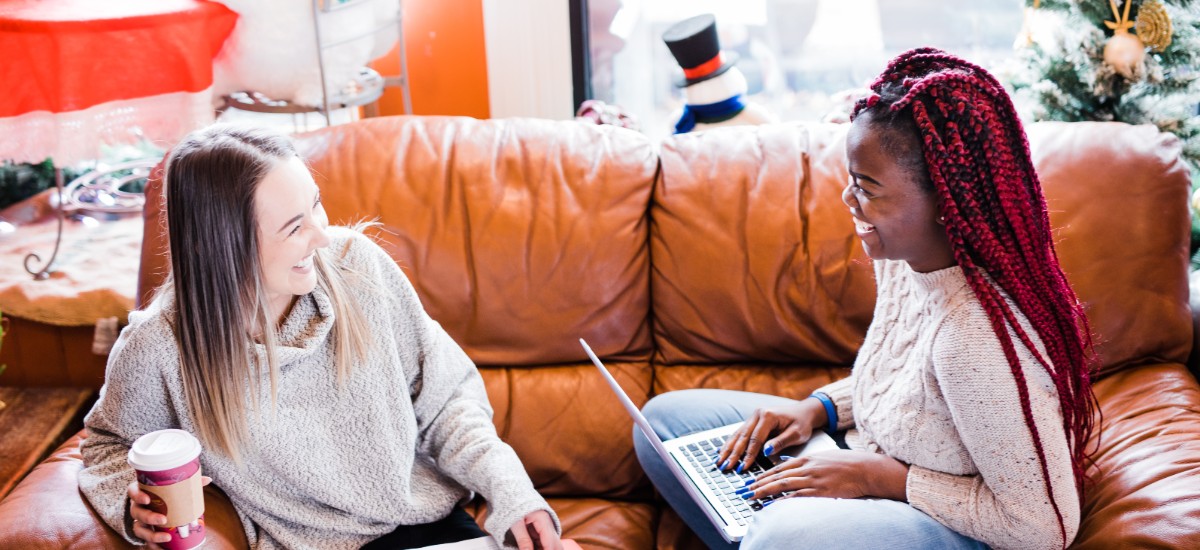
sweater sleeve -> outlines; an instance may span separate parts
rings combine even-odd
[[[1080,504],[1074,481],[1070,452],[1053,381],[1031,352],[1013,335],[1015,347],[1022,366],[1032,413],[1046,461],[1054,500],[1061,515],[1062,529],[1047,491],[1046,479],[1021,407],[1016,381],[984,310],[974,299],[952,311],[934,339],[933,357],[936,379],[962,441],[979,473],[975,475],[954,475],[912,465],[907,480],[907,497],[912,505],[956,531],[998,548],[1061,548],[1075,536],[1080,520]],[[1023,319],[1021,325],[1035,342],[1039,340],[1031,327]]]
[[[84,420],[87,436],[80,445],[84,466],[78,476],[79,488],[102,519],[128,542],[140,545],[145,543],[133,536],[127,487],[136,477],[127,462],[127,454],[134,440],[147,432],[177,427],[173,421],[160,364],[176,356],[170,340],[164,342],[153,334],[155,323],[147,321],[147,312],[133,312],[130,316],[131,324],[124,329],[111,351],[106,370],[106,378],[97,401]]]
[[[404,363],[416,368],[409,381],[420,437],[418,451],[430,457],[440,470],[468,489],[483,496],[490,506],[485,526],[501,545],[511,526],[525,516],[539,510],[547,511],[561,533],[561,527],[557,516],[533,485],[516,453],[499,438],[492,420],[493,414],[481,376],[473,363],[437,322],[425,312],[413,286],[392,259],[372,243],[364,243],[375,251],[373,263],[382,283],[397,296],[396,323]]]

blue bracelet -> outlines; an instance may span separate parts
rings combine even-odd
[[[821,402],[825,410],[827,417],[827,426],[823,429],[827,434],[832,435],[837,432],[838,420],[836,409],[830,397],[826,394],[822,392],[814,392],[810,397],[814,398]]]

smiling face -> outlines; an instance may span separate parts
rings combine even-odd
[[[276,162],[255,190],[255,204],[258,226],[260,265],[268,301],[274,315],[281,316],[285,313],[293,297],[311,292],[317,284],[317,275],[314,270],[313,257],[316,250],[328,246],[330,241],[325,231],[329,222],[320,201],[319,191],[307,167],[297,156]]]
[[[905,260],[915,272],[928,272],[956,265],[944,228],[938,221],[939,213],[934,195],[923,183],[924,174],[910,167],[901,156],[921,153],[914,136],[872,124],[870,112],[863,112],[851,126],[847,138],[847,157],[850,179],[841,196],[854,219],[856,231],[867,254],[873,259]],[[905,143],[893,140],[911,140]]]

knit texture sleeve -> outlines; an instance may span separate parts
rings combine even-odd
[[[353,247],[366,247],[379,281],[396,296],[395,326],[402,344],[402,361],[412,369],[409,384],[420,435],[418,453],[428,456],[440,470],[468,489],[482,495],[490,507],[484,527],[502,544],[509,529],[526,515],[541,510],[548,512],[560,533],[561,527],[557,516],[533,485],[516,453],[499,438],[492,420],[492,412],[481,376],[473,363],[438,323],[426,313],[412,284],[390,257],[372,242],[361,236]]]
[[[164,334],[165,322],[146,312],[132,312],[129,324],[122,332],[110,353],[105,381],[97,401],[84,420],[88,436],[82,441],[81,449],[84,465],[78,476],[80,490],[103,520],[129,543],[141,545],[145,543],[133,536],[127,487],[136,477],[127,462],[128,452],[134,440],[148,432],[176,427],[160,365],[177,361],[177,354],[169,330]]]
[[[938,330],[933,345],[933,360],[937,383],[949,409],[955,426],[978,475],[954,475],[912,465],[907,480],[907,496],[911,504],[954,530],[998,548],[1059,548],[1073,539],[1080,523],[1080,505],[1074,482],[1069,449],[1053,382],[1032,354],[1014,335],[1015,347],[1024,372],[1032,413],[1047,463],[1054,499],[1062,516],[1062,530],[1051,502],[1041,465],[1019,401],[1017,383],[980,302],[971,300],[952,311]],[[1021,325],[1036,343],[1037,336],[1022,316]]]

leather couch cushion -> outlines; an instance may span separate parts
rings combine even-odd
[[[1186,362],[1191,345],[1192,324],[1188,303],[1187,267],[1190,220],[1187,204],[1190,184],[1186,165],[1180,160],[1180,140],[1151,126],[1131,126],[1119,123],[1041,123],[1028,126],[1032,155],[1045,192],[1060,261],[1088,315],[1103,374],[1133,364],[1149,362]]]
[[[309,160],[320,187],[338,189],[324,194],[326,208],[333,224],[378,219],[382,244],[413,280],[426,308],[478,364],[502,366],[548,364],[585,358],[576,339],[585,337],[600,356],[645,360],[650,354],[647,225],[645,215],[658,166],[654,147],[642,134],[610,126],[585,125],[572,121],[517,120],[484,121],[446,117],[387,117],[321,130],[296,139],[302,156]]]
[[[635,456],[632,445],[632,421],[595,367],[585,364],[531,368],[481,368],[482,373],[495,414],[494,420],[500,436],[516,451],[539,492],[548,496],[587,496],[648,499],[653,491]],[[650,370],[645,363],[606,362],[607,367],[639,408],[649,399],[651,384]]]
[[[852,230],[852,221],[839,196],[846,183],[844,143],[846,125],[783,125],[720,129],[668,138],[661,146],[662,176],[653,196],[651,241],[654,326],[658,347],[656,361],[664,364],[742,362],[754,361],[836,365],[852,364],[872,315],[875,292],[872,269]]]
[[[762,364],[731,363],[719,365],[684,365],[658,366],[655,371],[655,395],[670,391],[695,388],[732,389],[794,398],[798,399],[806,397],[819,387],[850,375],[850,369],[842,367],[800,366],[793,364],[766,365]]]

